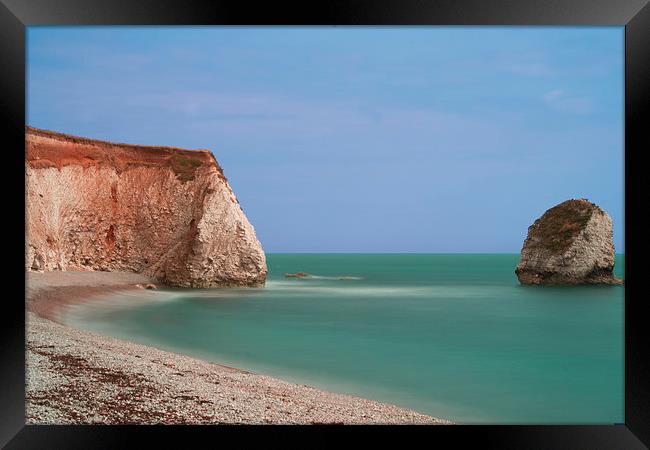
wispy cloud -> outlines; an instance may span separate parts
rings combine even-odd
[[[167,109],[187,119],[192,129],[210,131],[239,138],[265,135],[267,139],[308,141],[313,138],[342,140],[353,142],[363,141],[377,148],[385,147],[387,142],[431,150],[431,146],[442,141],[454,144],[438,151],[458,151],[477,147],[484,151],[492,147],[484,143],[496,144],[503,141],[505,131],[492,120],[427,108],[400,108],[351,100],[330,100],[308,101],[283,96],[204,92],[180,92],[161,95],[136,96],[129,101],[142,106]],[[482,146],[477,143],[476,136],[482,136]],[[374,136],[383,136],[376,143]]]
[[[560,89],[547,92],[542,97],[542,99],[547,106],[558,111],[579,114],[588,114],[594,111],[593,99],[586,97],[582,97],[569,94]]]

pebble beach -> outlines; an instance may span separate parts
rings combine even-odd
[[[27,424],[431,424],[446,424],[450,422],[392,405],[347,395],[332,393],[304,385],[293,384],[274,378],[196,359],[178,354],[73,328],[60,322],[60,313],[70,304],[89,301],[104,301],[111,292],[129,289],[152,281],[138,274],[99,272],[58,272],[38,273],[30,272],[27,277],[26,416]]]

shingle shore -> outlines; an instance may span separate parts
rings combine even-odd
[[[28,424],[69,424],[92,423],[115,424],[333,424],[444,424],[448,422],[392,405],[290,383],[264,375],[256,374],[69,327],[43,317],[56,318],[54,312],[72,301],[75,290],[87,295],[89,288],[105,292],[142,282],[135,275],[94,272],[87,274],[60,272],[28,275],[28,297],[26,359],[26,419]]]

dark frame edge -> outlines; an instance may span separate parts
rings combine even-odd
[[[650,366],[647,344],[643,334],[647,325],[643,323],[643,319],[648,317],[647,306],[642,303],[640,297],[632,301],[632,292],[643,293],[637,291],[634,282],[634,272],[630,268],[634,267],[637,253],[643,255],[642,242],[637,241],[635,234],[631,232],[633,224],[628,220],[628,213],[636,209],[632,194],[640,192],[643,176],[640,172],[633,176],[627,176],[633,171],[640,171],[641,153],[650,146],[647,125],[650,121],[648,110],[648,101],[650,94],[647,78],[650,72],[650,3],[647,4],[635,14],[625,26],[625,192],[624,211],[626,216],[625,235],[626,244],[625,335],[625,422],[628,429],[644,443],[650,446],[650,388],[648,381]],[[631,260],[629,249],[633,249]]]
[[[245,449],[249,443],[259,442],[257,434],[289,444],[292,438],[301,438],[315,444],[315,448],[340,442],[358,432],[366,432],[378,441],[403,445],[411,440],[434,441],[443,448],[469,448],[481,448],[546,450],[555,448],[597,450],[621,449],[632,450],[648,448],[624,425],[490,425],[434,426],[403,425],[383,426],[362,425],[345,427],[321,425],[265,426],[243,425],[218,427],[194,425],[147,426],[129,425],[99,426],[69,425],[28,425],[19,432],[6,448],[11,449],[35,448],[106,449],[121,448],[128,442],[130,447],[139,441],[150,443],[152,436],[164,443],[164,447],[185,448],[208,441],[229,438]]]
[[[650,395],[646,380],[649,369],[647,350],[643,345],[643,304],[626,301],[625,425],[579,426],[472,426],[475,441],[506,448],[538,445],[543,448],[573,444],[575,448],[643,448],[650,444]],[[3,381],[0,387],[3,409],[0,424],[0,447],[11,440],[10,447],[21,448],[34,443],[58,445],[69,443],[73,435],[78,444],[92,444],[91,438],[103,437],[104,443],[113,445],[136,435],[135,427],[82,427],[25,425],[25,405],[24,390],[17,390],[16,385],[25,385],[24,349],[25,335],[23,305],[19,303],[18,308],[11,308],[2,339]],[[650,48],[650,5],[646,2],[644,7],[633,9],[637,11],[625,25],[625,85],[625,149],[626,175],[639,165],[640,149],[649,147],[648,138],[644,136],[644,126],[650,122],[645,101],[650,97],[644,76],[649,73],[650,60],[646,57]],[[36,22],[23,14],[17,16],[0,1],[0,54],[5,63],[0,78],[0,89],[5,100],[0,112],[9,131],[5,136],[6,148],[24,148],[25,102],[24,92],[16,91],[16,86],[24,86],[25,76],[26,23]],[[630,249],[637,245],[629,231],[632,224],[626,219],[626,298],[630,299]],[[641,188],[639,178],[632,180],[626,177],[626,189],[625,212],[633,211],[629,193]],[[188,433],[198,428],[191,426],[185,428],[163,427],[163,433],[168,439],[173,431],[188,439]],[[94,17],[88,20],[73,13],[62,22],[80,22],[101,25],[102,21]],[[452,427],[458,431],[443,431],[439,433],[453,438],[453,442],[463,442],[462,427]],[[4,157],[17,167],[23,166],[23,154],[9,152]],[[11,207],[18,217],[24,218],[24,195]],[[8,279],[25,279],[22,265],[8,271]],[[5,179],[5,193],[17,192],[12,177]],[[24,233],[17,227],[24,226],[24,220],[11,224],[11,235]],[[131,23],[128,8],[122,8],[120,23]],[[613,23],[592,15],[578,23],[588,22]],[[442,22],[458,21],[454,13],[442,14]],[[415,429],[411,427],[396,428],[390,427],[391,432],[401,436],[401,432]],[[474,20],[468,18],[468,22],[478,25],[489,23],[491,18]],[[322,428],[314,427],[318,435],[331,435],[330,428],[326,434]],[[557,16],[552,14],[540,20],[549,23]],[[510,22],[525,22],[531,19],[513,17]],[[359,21],[373,21],[373,14],[369,14]],[[230,22],[227,14],[214,21]],[[61,23],[61,16],[54,16],[51,23]],[[21,243],[17,243],[22,259],[25,253]],[[425,14],[425,22],[433,20],[431,14]],[[10,372],[8,366],[21,365],[23,370],[12,367]],[[211,19],[195,19],[196,24]],[[80,432],[86,439],[76,440]],[[586,447],[585,442],[600,443]],[[153,427],[144,427],[147,434]],[[240,439],[243,433],[234,432]],[[415,428],[416,432],[422,432],[422,428]],[[43,20],[42,12],[37,21]],[[251,431],[248,426],[241,430]],[[566,18],[557,22],[566,23]]]
[[[253,8],[249,2],[226,0],[114,0],[110,1],[48,0],[2,0],[26,26],[41,25],[218,25],[368,25],[384,26],[407,25],[568,25],[625,25],[649,0],[544,0],[495,0],[488,2],[481,0],[339,0],[314,4],[306,2],[256,2]]]
[[[2,154],[7,166],[18,167],[24,166],[24,154],[14,149],[24,149],[25,97],[24,85],[25,81],[25,26],[4,4],[0,2],[0,60],[2,64],[0,75],[0,90],[3,102],[0,108],[0,122],[7,125],[3,137],[4,149],[12,150]],[[15,435],[25,427],[25,319],[24,304],[16,302],[12,295],[5,295],[3,309],[5,321],[1,330],[2,336],[0,349],[2,361],[2,384],[0,384],[0,397],[3,405],[0,422],[0,446],[4,445]],[[5,236],[23,236],[25,212],[24,182],[19,184],[22,188],[16,186],[14,176],[2,177],[3,191],[8,202],[7,214],[24,220],[4,220]],[[24,264],[24,249],[23,244],[8,242],[19,247],[23,267],[19,267],[12,255],[13,264],[8,264],[5,277],[10,282],[16,282],[21,279],[25,281]]]

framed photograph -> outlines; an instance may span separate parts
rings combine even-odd
[[[198,436],[247,438],[282,434],[282,441],[300,437],[306,444],[362,432],[370,439],[400,441],[415,437],[431,442],[499,448],[644,449],[650,445],[650,399],[645,298],[639,281],[643,244],[631,225],[640,222],[642,153],[647,147],[650,11],[647,1],[354,2],[296,6],[209,1],[132,2],[0,0],[4,140],[7,241],[11,250],[6,279],[16,290],[4,298],[2,411],[0,443],[7,448],[117,448],[142,438],[186,445]]]

